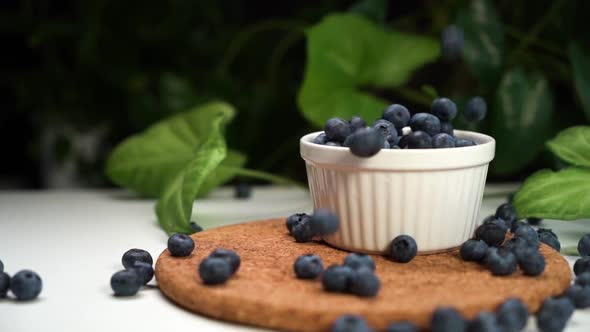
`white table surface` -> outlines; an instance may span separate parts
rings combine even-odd
[[[4,263],[6,271],[12,275],[19,270],[27,268],[38,272],[43,280],[43,291],[38,299],[32,302],[20,303],[10,300],[0,300],[0,332],[58,331],[62,332],[95,331],[100,332],[129,330],[147,332],[189,328],[193,331],[261,331],[259,329],[220,322],[190,313],[169,302],[155,287],[142,290],[137,297],[122,299],[113,297],[109,282],[111,274],[122,268],[120,261],[122,254],[129,248],[138,247],[149,251],[155,259],[166,246],[167,236],[158,226],[154,216],[154,201],[138,199],[123,191],[0,191],[0,258]],[[231,189],[222,189],[195,203],[195,219],[205,228],[262,218],[286,216],[293,213],[312,210],[307,192],[297,189],[271,188],[254,188],[252,199],[246,200],[233,200]],[[582,234],[590,232],[590,221],[565,222],[544,220],[544,227],[552,228],[558,234],[563,247],[574,246]],[[514,189],[512,185],[487,187],[480,217],[491,214],[504,199],[493,193]],[[590,309],[576,311],[566,330],[570,332],[590,331]],[[537,331],[531,318],[526,331]],[[571,265],[575,258],[568,256]],[[150,284],[157,285],[154,279]]]

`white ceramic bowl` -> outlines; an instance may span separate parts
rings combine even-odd
[[[348,148],[326,146],[312,143],[313,139],[322,132],[311,133],[300,139],[300,154],[305,161],[310,190],[315,208],[329,208],[340,216],[340,227],[337,233],[324,237],[325,241],[333,246],[347,250],[372,253],[385,253],[392,239],[401,234],[410,235],[416,240],[420,254],[444,251],[455,248],[471,237],[479,223],[477,219],[482,199],[488,167],[495,154],[495,141],[492,137],[474,132],[455,130],[455,136],[474,140],[478,145],[469,147],[437,149],[413,149],[383,150],[369,158],[362,158],[352,155]]]

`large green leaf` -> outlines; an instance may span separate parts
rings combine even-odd
[[[573,73],[575,86],[585,112],[587,119],[590,120],[590,57],[583,53],[581,49],[578,45],[571,43],[569,46],[569,56],[573,69]]]
[[[590,217],[590,169],[571,167],[558,172],[553,172],[549,170],[542,170],[529,177],[515,196],[513,203],[517,210],[519,217],[524,218],[530,217],[572,220]]]
[[[553,97],[546,79],[539,75],[532,75],[526,76],[521,69],[515,69],[505,74],[498,88],[491,114],[492,128],[492,134],[497,142],[496,155],[492,166],[492,172],[499,175],[506,175],[523,168],[543,149],[544,143],[551,135],[551,122],[553,111]]]
[[[573,165],[580,166],[590,167],[590,126],[578,126],[569,128],[561,132],[553,139],[547,142],[547,144],[551,151],[563,160]]]
[[[356,115],[369,119],[378,117],[388,103],[360,90],[361,87],[372,87],[383,88],[399,86],[409,79],[413,71],[437,58],[440,51],[438,42],[432,39],[384,30],[365,18],[349,14],[335,14],[327,17],[307,31],[307,62],[303,84],[298,97],[298,104],[305,117],[315,125],[320,126],[331,116],[340,116],[346,118]]]
[[[196,153],[201,150],[205,140],[212,131],[211,122],[219,113],[224,114],[229,119],[233,118],[234,110],[230,105],[218,102],[213,102],[171,117],[156,124],[139,134],[130,137],[116,147],[107,160],[106,173],[113,182],[145,196],[156,197],[162,194],[166,185],[188,164],[192,161]],[[204,184],[198,194],[202,196],[213,188],[232,177],[234,171],[221,168]],[[245,163],[245,157],[236,152],[231,152],[221,165],[233,168],[240,167]]]
[[[223,129],[228,120],[233,116],[233,111],[228,105],[218,104],[214,112],[209,113],[207,124],[208,129],[206,133],[200,136],[201,143],[193,156],[192,160],[181,170],[167,186],[156,205],[156,211],[160,225],[168,233],[180,232],[185,233],[191,233],[190,223],[194,201],[201,187],[226,156],[226,147],[223,135]]]
[[[456,23],[462,30],[464,34],[464,44],[463,57],[472,73],[483,82],[492,87],[501,77],[504,52],[504,35],[503,28],[492,2],[488,0],[472,0],[468,8],[461,10],[458,14]]]

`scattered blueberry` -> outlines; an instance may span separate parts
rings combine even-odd
[[[543,303],[536,315],[538,329],[539,327],[540,332],[557,332],[563,330],[574,311],[574,306],[568,298],[548,298]]]
[[[417,252],[417,245],[414,239],[407,235],[399,235],[391,241],[390,250],[390,257],[395,261],[401,263],[406,263],[412,260],[416,256]]]
[[[205,284],[213,285],[225,283],[231,276],[231,269],[230,265],[226,259],[212,257],[208,257],[199,263],[198,271],[200,276],[202,280]]]
[[[498,218],[502,219],[507,222],[507,224],[511,226],[513,222],[517,219],[516,215],[516,211],[514,207],[511,203],[504,203],[497,208],[495,215]]]
[[[376,267],[373,259],[369,255],[358,253],[350,253],[345,257],[344,261],[344,265],[349,267],[354,270],[364,267],[374,271]]]
[[[508,229],[504,220],[496,218],[493,216],[488,216],[484,221],[476,230],[476,238],[483,240],[490,246],[500,246],[504,242],[506,235]]]
[[[327,141],[331,141],[342,142],[346,139],[347,136],[351,134],[351,130],[350,126],[348,122],[340,118],[331,118],[325,123],[324,130],[325,134],[327,138]]]
[[[134,248],[129,250],[125,252],[122,258],[122,265],[127,269],[132,267],[136,261],[141,261],[153,265],[153,260],[151,256],[146,250]]]
[[[586,234],[580,239],[577,247],[578,251],[581,256],[589,256],[590,254],[590,234]]]
[[[368,157],[372,156],[376,154],[380,151],[384,144],[384,139],[380,132],[374,129],[370,128],[364,128],[358,130],[354,133],[349,136],[346,140],[346,144],[349,148],[352,154],[361,157]]]
[[[322,133],[320,134],[314,138],[313,143],[323,145],[328,141],[328,139],[325,134],[326,133]]]
[[[529,225],[528,224],[524,224],[524,225],[519,226],[514,233],[515,237],[517,237],[525,239],[528,245],[532,247],[537,248],[539,247],[540,243],[539,237],[536,230]]]
[[[326,291],[333,292],[346,292],[350,287],[353,271],[349,266],[332,265],[325,270],[322,275],[322,283],[323,287]]]
[[[318,235],[323,236],[335,233],[339,227],[339,219],[337,215],[330,210],[324,208],[320,208],[315,210],[313,214],[310,217],[310,225],[313,232]]]
[[[437,117],[441,121],[450,121],[455,118],[457,112],[457,108],[454,102],[447,98],[437,98],[432,102],[431,109],[431,113]],[[437,132],[440,131],[440,125]],[[435,135],[432,132],[431,135]]]
[[[458,27],[454,25],[450,25],[443,30],[441,34],[441,49],[443,58],[449,61],[454,61],[460,59],[462,55],[464,43],[464,38],[463,33]]]
[[[367,323],[361,316],[352,315],[346,314],[348,315],[343,315],[338,318],[333,324],[331,330],[333,332],[370,332],[372,331],[367,324]]]
[[[437,308],[434,312],[431,319],[431,332],[467,332],[467,322],[461,315],[458,311],[452,308],[443,307],[441,308]]]
[[[581,274],[582,273],[586,272],[590,272],[590,256],[584,256],[578,259],[577,259],[574,265],[573,269],[576,276]]]
[[[441,122],[440,131],[441,133],[445,133],[451,136],[454,136],[454,130],[453,126],[451,122]]]
[[[415,113],[411,118],[409,122],[409,126],[410,126],[413,132],[422,131],[432,136],[436,134],[440,133],[440,122],[439,118],[431,114],[427,113]]]
[[[482,261],[485,257],[489,248],[485,241],[478,239],[470,239],[463,243],[460,249],[460,254],[463,260],[468,261],[478,261],[476,262]]]
[[[463,115],[464,119],[468,122],[476,122],[480,121],[484,119],[487,112],[487,107],[486,103],[484,99],[480,97],[472,97],[467,103]]]
[[[504,332],[497,320],[495,315],[492,313],[483,311],[477,314],[474,318],[469,324],[469,329],[468,327],[469,332]]]
[[[417,332],[419,331],[418,327],[414,324],[410,322],[405,321],[401,321],[401,322],[394,323],[388,326],[385,330],[385,332]]]
[[[297,258],[294,264],[294,270],[297,278],[302,279],[314,279],[320,276],[323,270],[323,264],[321,258],[316,255],[311,254],[307,254]]]
[[[119,271],[112,275],[110,283],[113,291],[116,296],[132,296],[136,294],[142,286],[141,281],[135,269],[128,269],[126,270]]]
[[[195,247],[195,244],[191,237],[185,234],[176,233],[178,234],[174,234],[168,239],[167,246],[172,256],[179,257],[185,257],[191,255],[191,254]]]
[[[584,272],[578,275],[577,276],[575,280],[575,283],[580,285],[583,286],[590,286],[590,272]]]
[[[523,330],[527,323],[529,315],[529,311],[527,305],[520,300],[515,298],[510,298],[501,304],[496,310],[496,318],[500,326],[507,332],[517,332]]]
[[[5,272],[0,272],[0,298],[4,298],[6,296],[7,292],[10,287],[10,276]]]
[[[219,248],[221,249],[216,249],[210,253],[209,257],[212,258],[219,258],[224,260],[228,262],[230,269],[231,274],[235,274],[236,272],[239,268],[241,264],[241,259],[240,257],[235,251],[226,249],[223,249]]]
[[[350,124],[352,132],[353,132],[359,129],[367,127],[365,121],[361,118],[357,116],[353,116],[350,121]]]
[[[305,213],[297,213],[290,216],[286,219],[286,226],[290,234],[292,233],[292,228],[296,225],[306,220],[309,222],[309,217],[310,216]]]
[[[432,147],[435,148],[451,148],[455,147],[455,138],[445,133],[441,133],[434,135],[432,138]]]
[[[538,226],[541,222],[544,219],[538,218],[530,217],[526,219],[527,223],[534,226]]]
[[[487,265],[493,275],[499,276],[503,276],[510,275],[516,271],[517,261],[515,255],[511,251],[505,250],[499,250],[495,247],[489,249],[486,258]]]
[[[575,284],[569,287],[564,294],[574,304],[576,308],[582,309],[590,307],[590,287],[586,286],[582,286],[578,284]]]
[[[394,104],[387,107],[383,113],[382,118],[388,121],[393,124],[396,129],[401,129],[407,126],[411,117],[411,115],[407,108],[398,104]]]
[[[474,141],[469,139],[457,138],[455,142],[455,147],[464,147],[473,146],[477,145]]]
[[[203,231],[203,228],[195,222],[190,222],[190,226],[193,232],[193,233],[197,233]]]
[[[519,266],[525,275],[534,276],[538,276],[544,271],[546,266],[546,262],[544,257],[537,248],[529,247],[530,248],[519,249],[515,252]]]
[[[541,242],[546,244],[554,249],[559,252],[561,247],[560,243],[556,234],[551,231],[551,229],[539,228],[537,231],[539,238]]]
[[[152,279],[154,275],[154,271],[153,267],[149,264],[144,262],[138,261],[137,260],[132,268],[134,270],[135,270],[141,284],[145,285]]]
[[[394,125],[390,122],[384,119],[378,119],[373,123],[372,128],[378,131],[382,136],[385,139],[391,144],[395,143],[397,139],[397,131]]]
[[[234,197],[238,199],[246,199],[251,197],[252,190],[252,186],[248,183],[242,182],[238,182],[235,186],[235,188]]]
[[[303,243],[312,241],[312,240],[315,235],[311,227],[310,218],[304,219],[300,222],[294,225],[291,230],[291,233],[294,238],[296,242]]]
[[[10,289],[14,295],[18,300],[30,300],[34,299],[41,293],[42,287],[42,281],[38,274],[33,271],[29,270],[21,270],[12,277],[10,281]]]
[[[339,142],[333,141],[329,141],[324,144],[327,146],[338,147],[342,147],[342,144]]]
[[[350,284],[349,291],[353,294],[363,297],[372,297],[376,296],[380,288],[380,281],[372,270],[364,267],[354,271],[350,280]]]
[[[399,146],[403,148],[414,149],[427,149],[432,148],[432,140],[431,136],[426,133],[422,131],[415,131],[403,136],[402,140],[399,141]]]

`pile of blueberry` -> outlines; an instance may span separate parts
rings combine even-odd
[[[477,145],[473,140],[455,137],[452,122],[457,114],[457,108],[454,102],[447,98],[436,98],[432,104],[430,113],[417,113],[412,116],[407,108],[398,104],[391,105],[385,109],[380,119],[375,120],[371,126],[367,128],[364,120],[356,116],[349,121],[337,117],[328,119],[324,126],[324,132],[316,137],[313,142],[317,144],[340,147],[348,147],[353,154],[360,157],[369,157],[374,155],[382,149],[418,149],[463,147]],[[474,97],[468,101],[464,113],[464,118],[468,121],[475,122],[483,119],[487,111],[486,102],[480,97]],[[408,127],[412,130],[404,135],[403,128]]]
[[[153,263],[153,259],[149,252],[142,249],[133,248],[125,252],[122,257],[122,264],[125,270],[121,270],[113,274],[110,281],[111,287],[115,295],[123,297],[136,295],[140,288],[146,285],[152,279],[154,274]]]
[[[42,289],[42,281],[38,274],[30,270],[22,270],[18,272],[11,278],[9,274],[4,271],[4,265],[2,261],[0,261],[0,298],[5,298],[10,290],[14,296],[18,301],[28,301],[37,298]]]
[[[580,240],[577,247],[579,253],[581,257],[575,262],[574,267],[574,272],[576,275],[580,275],[585,272],[590,272],[590,234],[585,234]]]

